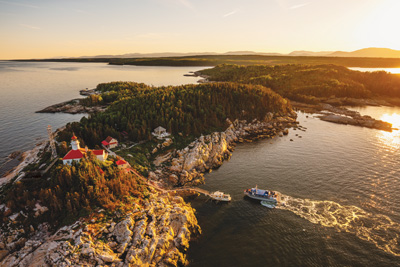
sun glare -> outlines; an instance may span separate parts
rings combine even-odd
[[[392,127],[396,129],[391,132],[379,131],[378,138],[381,141],[392,148],[396,149],[400,149],[400,130],[397,129],[400,129],[400,114],[394,113],[392,114],[383,114],[380,118],[380,120],[391,123]]]
[[[391,123],[393,128],[400,128],[400,114],[394,113],[392,114],[383,114],[380,119],[380,120]]]

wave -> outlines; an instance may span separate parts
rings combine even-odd
[[[400,256],[400,224],[391,220],[388,216],[370,213],[358,207],[342,205],[332,201],[318,201],[306,199],[295,198],[285,195],[281,195],[282,202],[276,208],[290,211],[314,224],[319,224],[326,227],[333,227],[339,230],[354,234],[361,239],[374,243],[378,248],[396,256]]]

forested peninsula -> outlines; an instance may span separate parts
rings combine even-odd
[[[294,113],[289,101],[270,89],[260,85],[250,85],[226,82],[209,84],[157,87],[131,82],[114,82],[97,85],[97,93],[81,100],[81,104],[90,107],[101,105],[106,107],[105,111],[95,112],[75,123],[70,123],[56,133],[56,158],[52,159],[50,145],[45,143],[28,165],[7,184],[0,187],[0,256],[1,264],[9,266],[19,266],[32,262],[41,266],[97,265],[136,266],[147,264],[174,266],[186,264],[186,251],[193,236],[201,232],[192,208],[174,190],[183,186],[203,184],[203,173],[222,164],[223,160],[228,158],[236,143],[257,138],[267,138],[287,134],[287,128],[297,126]],[[80,162],[64,165],[62,159],[70,148],[70,141],[79,142],[81,146],[99,149],[102,142],[108,135],[120,140],[120,146],[111,150],[108,159],[100,162],[90,149],[86,149],[85,156]],[[152,133],[157,126],[163,126],[169,134],[168,138],[156,138]],[[125,169],[118,166],[122,159],[131,167]]]
[[[367,116],[362,116],[357,112],[351,111],[340,106],[387,105],[400,105],[400,75],[391,74],[384,71],[366,72],[354,71],[342,66],[332,65],[313,65],[293,64],[272,66],[268,65],[253,65],[249,66],[239,65],[223,64],[210,69],[206,69],[196,73],[210,81],[227,81],[245,84],[260,85],[270,88],[275,92],[284,97],[290,99],[293,106],[311,113],[317,113],[323,110],[330,112],[319,117],[324,120],[344,124],[349,124],[391,131],[391,125]]]

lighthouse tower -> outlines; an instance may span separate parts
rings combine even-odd
[[[79,150],[80,148],[79,141],[78,139],[74,134],[71,139],[71,142],[72,150]]]

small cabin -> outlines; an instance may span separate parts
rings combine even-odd
[[[127,162],[124,160],[121,159],[117,161],[116,164],[117,165],[119,169],[125,169],[129,166],[128,162]]]
[[[160,126],[156,128],[155,128],[152,134],[156,137],[160,139],[160,138],[164,138],[170,135],[167,131],[166,133],[166,129]]]
[[[102,140],[102,145],[107,148],[111,149],[117,147],[118,145],[118,140],[109,136],[103,141]]]

